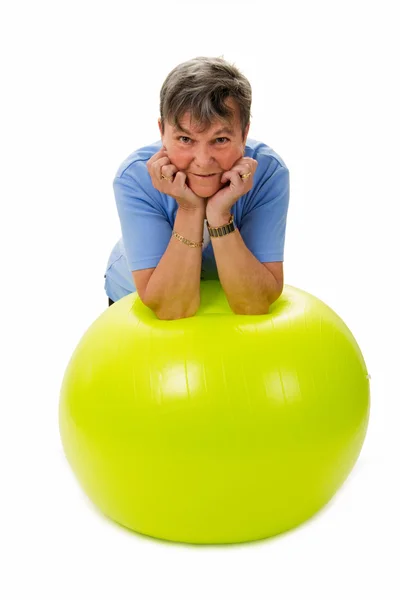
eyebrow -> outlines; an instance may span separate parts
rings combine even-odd
[[[216,130],[218,131],[213,132],[213,136],[216,136],[222,133],[226,133],[233,136],[235,132],[231,129],[227,127],[223,127],[223,128]],[[182,127],[174,127],[174,133],[181,132],[187,134],[188,136],[192,136],[193,134]]]

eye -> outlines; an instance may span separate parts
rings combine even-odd
[[[218,145],[222,145],[230,141],[229,138],[224,137],[220,137],[215,139],[215,143]],[[185,145],[189,145],[192,141],[188,136],[179,136],[178,139],[181,142]]]

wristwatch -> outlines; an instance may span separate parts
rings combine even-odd
[[[210,237],[221,237],[230,233],[234,231],[235,227],[233,215],[231,215],[229,222],[229,223],[222,226],[216,227],[211,227],[207,220],[207,226]]]

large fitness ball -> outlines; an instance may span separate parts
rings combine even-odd
[[[160,321],[140,300],[137,293],[127,295],[105,311],[84,334],[70,360],[62,383],[60,406],[60,432],[66,456],[84,491],[103,513],[124,526],[153,537],[192,543],[230,543],[261,539],[291,529],[312,516],[331,499],[352,470],[363,445],[369,417],[369,377],[363,357],[353,335],[335,312],[315,297],[288,284],[267,315],[250,316],[233,314],[218,280],[201,282],[201,306],[195,317],[171,321]]]

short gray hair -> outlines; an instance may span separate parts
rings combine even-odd
[[[175,67],[169,74],[163,83],[160,93],[160,107],[161,127],[163,133],[166,120],[176,127],[180,126],[179,120],[186,112],[190,112],[195,122],[206,130],[216,118],[229,120],[234,116],[232,111],[224,102],[229,97],[236,101],[238,105],[243,138],[245,129],[249,122],[252,97],[251,85],[245,76],[234,66],[221,57],[196,57]]]

